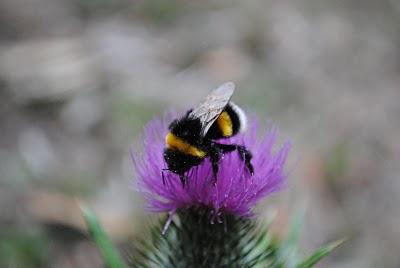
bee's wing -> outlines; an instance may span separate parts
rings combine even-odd
[[[213,90],[199,106],[195,108],[189,113],[189,117],[192,118],[200,119],[202,126],[202,132],[201,134],[203,138],[207,133],[209,129],[222,112],[230,100],[235,88],[234,82],[226,82],[217,88]]]

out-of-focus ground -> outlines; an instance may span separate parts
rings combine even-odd
[[[140,138],[143,127],[148,120],[171,108],[182,111],[201,100],[210,89],[227,80],[236,81],[237,88],[234,100],[249,111],[257,112],[264,121],[280,127],[282,140],[291,139],[293,147],[288,166],[289,186],[287,190],[266,201],[269,211],[277,211],[276,232],[284,234],[294,210],[306,210],[301,243],[303,253],[310,253],[313,248],[344,236],[349,238],[345,245],[321,263],[320,267],[400,267],[400,227],[400,4],[397,0],[297,1],[235,1],[131,0],[1,0],[0,8],[0,267],[102,267],[97,251],[86,238],[77,200],[82,200],[93,207],[116,244],[123,245],[129,243],[131,237],[142,232],[149,217],[143,210],[143,201],[133,188],[135,175],[129,155],[131,146],[140,152]]]

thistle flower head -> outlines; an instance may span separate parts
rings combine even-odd
[[[163,157],[163,151],[165,147],[165,137],[168,131],[169,120],[154,119],[145,127],[144,146],[144,152],[140,155],[132,153],[132,156],[138,177],[138,186],[147,201],[147,206],[150,211],[157,212],[174,212],[180,209],[202,207],[210,209],[217,216],[225,213],[244,217],[251,216],[253,207],[259,200],[280,189],[284,186],[286,177],[283,169],[290,147],[289,143],[286,143],[274,153],[273,148],[277,138],[277,129],[273,128],[260,139],[257,139],[258,124],[256,120],[251,121],[247,132],[219,142],[229,144],[233,143],[246,146],[253,154],[252,163],[254,167],[254,175],[250,174],[237,152],[225,153],[219,163],[219,169],[216,182],[213,175],[210,161],[206,159],[198,166],[192,168],[187,174],[187,183],[183,188],[178,175],[168,171],[164,171],[164,182],[162,175],[163,170],[167,167]]]

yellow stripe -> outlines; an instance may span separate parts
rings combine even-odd
[[[191,145],[180,138],[171,133],[168,133],[165,138],[166,144],[168,149],[174,149],[179,151],[183,153],[202,158],[206,156],[205,152]]]
[[[217,121],[218,126],[221,131],[223,136],[226,137],[228,137],[232,136],[233,132],[233,128],[231,119],[228,113],[226,112],[222,112],[218,118]]]

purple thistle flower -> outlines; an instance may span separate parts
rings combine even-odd
[[[243,217],[252,216],[252,209],[258,201],[268,195],[281,189],[285,184],[286,178],[283,168],[291,145],[287,142],[276,152],[272,150],[277,138],[277,128],[272,128],[262,139],[257,140],[258,125],[255,119],[249,126],[249,129],[244,133],[225,140],[220,140],[221,143],[234,143],[246,146],[253,154],[252,163],[254,167],[254,176],[250,175],[244,163],[236,152],[224,154],[220,161],[216,184],[212,173],[210,161],[207,159],[197,167],[193,167],[187,174],[188,178],[187,184],[183,188],[178,175],[168,171],[164,171],[165,185],[162,178],[162,170],[167,167],[163,157],[163,151],[165,147],[165,137],[168,131],[168,125],[171,120],[154,119],[146,127],[144,141],[144,152],[141,156],[131,153],[138,177],[138,186],[147,201],[147,209],[154,212],[166,212],[173,213],[179,209],[195,207],[208,207],[217,217],[223,213],[231,214]]]

